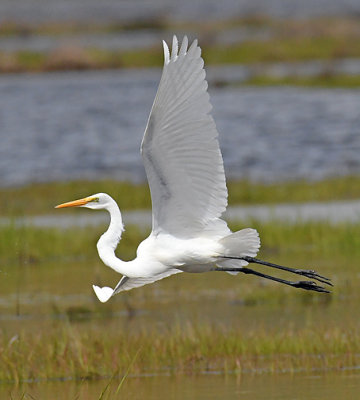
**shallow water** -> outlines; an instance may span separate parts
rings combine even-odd
[[[105,398],[161,400],[173,400],[192,399],[197,400],[220,399],[265,400],[314,400],[325,399],[330,400],[349,399],[357,399],[360,391],[360,374],[356,371],[321,374],[315,372],[310,375],[298,373],[294,374],[285,373],[278,375],[265,374],[253,375],[242,375],[230,374],[225,376],[220,374],[208,374],[193,376],[178,376],[174,377],[166,376],[128,377],[119,391],[118,396],[114,396],[120,380],[116,378],[105,394]],[[95,382],[61,382],[28,384],[15,388],[4,384],[0,386],[0,398],[10,398],[10,393],[15,400],[25,394],[25,398],[68,400],[77,399],[82,400],[98,400],[109,380],[102,380]]]
[[[143,132],[160,77],[160,69],[133,71],[46,74],[33,76],[25,75],[0,76],[0,133],[1,137],[0,156],[0,185],[22,184],[37,181],[65,180],[79,178],[114,178],[121,180],[141,181],[145,179],[139,148]],[[333,175],[355,174],[360,172],[360,90],[345,90],[282,88],[247,88],[213,87],[210,80],[210,92],[214,109],[213,113],[218,127],[227,176],[233,178],[246,178],[269,181],[284,179],[308,178],[317,179]]]

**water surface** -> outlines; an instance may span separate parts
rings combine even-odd
[[[78,178],[113,178],[124,180],[143,181],[145,177],[139,147],[161,73],[158,69],[133,71],[70,73],[62,73],[39,75],[0,76],[0,185],[22,184],[37,181],[67,180]],[[210,78],[210,94],[214,108],[213,113],[218,127],[227,176],[231,178],[245,178],[268,181],[303,178],[320,179],[328,176],[360,173],[360,90],[279,88],[214,87]]]
[[[109,389],[108,394],[113,393],[109,398],[158,400],[207,400],[211,399],[272,400],[315,400],[324,399],[328,400],[351,399],[357,399],[360,389],[360,374],[356,371],[323,374],[314,372],[310,375],[298,373],[292,374],[287,373],[275,375],[268,374],[244,375],[229,374],[225,376],[221,374],[206,374],[194,376],[151,376],[135,377],[130,375],[125,381],[117,397],[114,394],[121,379],[115,379]],[[83,400],[98,400],[109,380],[102,380],[95,382],[63,382],[43,383],[23,385],[15,389],[8,385],[0,385],[0,395],[2,399],[12,394],[14,398],[19,398],[25,393],[29,396],[24,398],[68,400],[76,399]]]

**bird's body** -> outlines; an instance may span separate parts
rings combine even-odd
[[[80,206],[95,209],[106,209],[110,214],[111,220],[109,228],[100,238],[97,244],[99,256],[105,264],[124,276],[115,288],[93,286],[99,300],[104,302],[118,292],[141,286],[180,272],[206,272],[211,270],[250,273],[309,290],[326,291],[312,282],[289,282],[258,273],[245,267],[250,262],[260,263],[277,268],[284,269],[328,283],[326,279],[311,271],[295,270],[254,259],[260,247],[260,239],[256,230],[249,228],[233,233],[221,217],[227,206],[227,191],[222,157],[215,123],[210,113],[211,109],[200,48],[195,40],[189,48],[186,36],[179,50],[177,38],[173,37],[171,55],[164,41],[164,69],[141,144],[141,152],[152,197],[152,230],[148,238],[141,242],[137,250],[137,256],[133,261],[124,262],[116,257],[115,251],[124,229],[120,211],[115,201],[108,194],[100,193],[72,202],[62,204],[58,207]]]
[[[215,264],[221,265],[229,262],[222,257],[226,254],[230,254],[233,237],[240,235],[242,239],[236,238],[235,242],[239,245],[236,249],[237,256],[255,256],[260,244],[259,237],[256,230],[248,228],[233,234],[231,232],[224,221],[220,220],[214,225],[222,225],[223,231],[213,229],[209,226],[200,233],[193,237],[178,237],[166,232],[153,232],[143,241],[138,245],[137,256],[133,261],[123,261],[115,256],[115,251],[124,229],[120,211],[115,201],[108,195],[104,193],[99,193],[87,199],[96,198],[97,202],[89,201],[84,205],[91,208],[101,207],[110,213],[111,220],[108,230],[101,236],[97,244],[98,253],[104,264],[126,277],[121,280],[115,291],[129,290],[183,271],[196,273],[210,271],[215,269]],[[95,286],[94,288],[99,298],[103,300],[102,293],[110,294],[109,288],[101,289]],[[232,261],[240,267],[248,263],[243,260]],[[75,204],[71,202],[59,206],[64,207]]]

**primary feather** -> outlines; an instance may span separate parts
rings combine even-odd
[[[187,37],[184,38],[179,52],[177,38],[174,36],[171,56],[165,41],[164,46],[165,59],[163,71],[159,86],[148,121],[141,147],[141,151],[151,193],[153,212],[152,224],[154,234],[165,232],[182,237],[194,237],[222,214],[227,207],[227,191],[223,163],[218,141],[218,133],[213,119],[210,113],[211,109],[200,48],[195,40],[189,48]]]

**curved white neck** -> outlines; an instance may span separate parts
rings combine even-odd
[[[108,229],[100,238],[97,243],[98,253],[103,263],[113,269],[117,272],[126,275],[129,268],[128,262],[123,261],[116,257],[115,250],[121,238],[124,227],[120,210],[115,201],[111,199],[112,200],[106,208],[110,215],[110,224]]]

